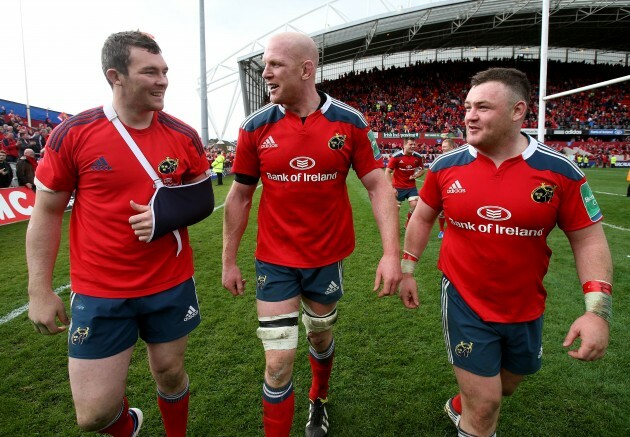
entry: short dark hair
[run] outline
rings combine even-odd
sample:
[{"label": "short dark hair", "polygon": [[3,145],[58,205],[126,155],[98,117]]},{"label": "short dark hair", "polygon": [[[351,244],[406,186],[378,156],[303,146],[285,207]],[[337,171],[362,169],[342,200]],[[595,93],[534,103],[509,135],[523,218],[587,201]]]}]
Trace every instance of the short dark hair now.
[{"label": "short dark hair", "polygon": [[500,82],[510,89],[516,98],[516,101],[523,100],[529,106],[531,95],[531,85],[525,73],[515,68],[491,68],[487,70],[479,72],[471,78],[471,86],[476,86],[490,81]]},{"label": "short dark hair", "polygon": [[[153,54],[160,54],[161,50],[158,44],[149,34],[139,31],[125,31],[111,34],[106,40],[103,46],[101,55],[102,69],[105,76],[108,69],[112,68],[124,75],[128,75],[128,69],[130,53],[130,47],[136,47],[144,49]],[[111,82],[109,86],[114,86]]]}]

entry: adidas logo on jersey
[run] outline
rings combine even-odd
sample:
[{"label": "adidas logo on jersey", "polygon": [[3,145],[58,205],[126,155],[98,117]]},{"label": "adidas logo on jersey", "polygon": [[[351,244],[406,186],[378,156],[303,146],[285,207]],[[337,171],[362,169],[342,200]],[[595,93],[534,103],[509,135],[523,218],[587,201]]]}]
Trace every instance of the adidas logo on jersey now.
[{"label": "adidas logo on jersey", "polygon": [[272,148],[277,148],[278,146],[273,139],[272,136],[270,136],[266,138],[260,146],[261,149]]},{"label": "adidas logo on jersey", "polygon": [[91,170],[100,171],[110,171],[113,169],[112,168],[108,163],[103,156],[101,156],[94,162],[90,168]]},{"label": "adidas logo on jersey", "polygon": [[327,295],[331,294],[339,290],[341,288],[333,281],[331,281],[325,293]]},{"label": "adidas logo on jersey", "polygon": [[198,315],[198,310],[197,310],[191,306],[190,305],[187,313],[184,319],[185,322],[188,321]]},{"label": "adidas logo on jersey", "polygon": [[458,194],[465,193],[466,191],[458,180],[456,180],[447,190],[448,195],[449,194]]}]

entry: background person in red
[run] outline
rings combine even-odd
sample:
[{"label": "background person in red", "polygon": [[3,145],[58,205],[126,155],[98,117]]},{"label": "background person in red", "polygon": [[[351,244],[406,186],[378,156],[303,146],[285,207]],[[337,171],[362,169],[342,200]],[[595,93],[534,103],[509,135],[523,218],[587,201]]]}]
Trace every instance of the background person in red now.
[{"label": "background person in red", "polygon": [[380,152],[363,116],[357,111],[317,90],[315,84],[319,52],[312,38],[296,33],[284,33],[272,37],[265,50],[263,77],[267,84],[272,103],[249,116],[241,126],[233,169],[235,179],[225,203],[222,285],[235,296],[244,294],[244,281],[237,263],[238,248],[247,224],[253,194],[260,179],[263,185],[259,209],[256,257],[256,291],[259,326],[257,333],[264,345],[266,362],[263,390],[263,420],[266,436],[289,436],[294,412],[292,372],[298,340],[298,314],[302,303],[302,318],[310,344],[310,360],[313,378],[309,394],[310,404],[306,436],[326,436],[329,425],[326,407],[335,344],[331,330],[337,318],[337,302],[343,294],[342,260],[352,253],[355,243],[351,207],[346,186],[346,178],[351,166],[368,191],[385,251],[376,271],[374,291],[384,284],[378,297],[394,294],[401,275],[398,259],[399,241],[396,206],[383,174]]},{"label": "background person in red", "polygon": [[[127,372],[138,335],[146,342],[150,367],[157,386],[158,402],[167,436],[185,436],[188,415],[189,379],[184,368],[184,357],[189,333],[201,322],[193,277],[193,258],[186,228],[179,228],[183,250],[177,255],[178,243],[171,233],[148,243],[154,221],[148,203],[155,191],[154,184],[123,138],[106,116],[101,106],[81,113],[66,120],[54,130],[47,142],[47,151],[36,172],[37,197],[26,237],[29,277],[29,317],[38,333],[49,335],[65,331],[65,326],[57,326],[56,317],[65,325],[69,323],[63,302],[53,291],[51,285],[63,214],[72,192],[76,192],[70,227],[72,319],[69,329],[69,376],[78,424],[84,430],[119,436],[136,436],[144,419],[138,408],[129,408],[125,393]],[[138,31],[111,34],[102,48],[102,69],[113,91],[113,108],[131,136],[165,185],[175,186],[204,179],[209,168],[199,136],[190,126],[163,112],[168,67],[154,38]]]},{"label": "background person in red", "polygon": [[413,276],[415,264],[426,246],[431,229],[439,211],[443,209],[449,221],[449,228],[442,243],[438,266],[442,273],[442,320],[449,361],[453,366],[460,393],[446,402],[445,409],[457,427],[460,436],[494,437],[502,398],[512,394],[526,376],[540,370],[542,355],[542,326],[547,292],[542,283],[548,269],[551,251],[546,242],[547,236],[556,225],[565,232],[574,253],[577,271],[585,296],[586,312],[571,325],[563,345],[568,348],[580,337],[580,345],[567,353],[574,358],[587,361],[602,358],[608,345],[612,300],[612,260],[601,222],[602,215],[582,171],[564,155],[546,146],[520,131],[528,106],[531,87],[525,74],[515,69],[493,68],[474,75],[465,103],[466,113],[465,120],[468,144],[436,159],[430,168],[421,191],[418,206],[409,224],[405,239],[400,296],[406,307],[415,309],[419,304],[416,281]]},{"label": "background person in red", "polygon": [[409,204],[409,208],[405,228],[416,206],[418,198],[418,193],[415,180],[425,174],[424,163],[421,155],[415,151],[417,145],[415,139],[410,138],[404,140],[402,149],[391,155],[386,168],[385,173],[389,184],[393,185],[399,209],[403,201],[408,200]]},{"label": "background person in red", "polygon": [[16,141],[14,137],[14,133],[10,131],[5,131],[1,146],[5,152],[7,156],[6,161],[14,163],[18,161],[19,155],[19,148]]}]

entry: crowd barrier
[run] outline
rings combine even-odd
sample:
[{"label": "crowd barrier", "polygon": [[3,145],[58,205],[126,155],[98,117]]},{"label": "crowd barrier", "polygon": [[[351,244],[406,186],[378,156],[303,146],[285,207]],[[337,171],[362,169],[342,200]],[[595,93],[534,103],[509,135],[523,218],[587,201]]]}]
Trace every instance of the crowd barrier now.
[{"label": "crowd barrier", "polygon": [[35,194],[31,189],[24,187],[16,187],[12,188],[0,189],[0,226],[29,219],[31,215],[35,201]]}]

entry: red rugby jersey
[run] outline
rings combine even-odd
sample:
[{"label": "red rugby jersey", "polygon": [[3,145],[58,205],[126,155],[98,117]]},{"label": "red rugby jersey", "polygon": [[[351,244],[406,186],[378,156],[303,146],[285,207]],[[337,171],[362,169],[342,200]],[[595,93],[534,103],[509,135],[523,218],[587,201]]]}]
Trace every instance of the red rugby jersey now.
[{"label": "red rugby jersey", "polygon": [[306,118],[304,123],[296,114],[284,110],[282,106],[273,104],[267,105],[247,118],[241,126],[233,172],[260,178],[263,186],[258,215],[258,230],[256,256],[261,261],[295,268],[312,268],[324,266],[340,260],[351,254],[356,244],[346,179],[351,166],[360,178],[374,170],[383,168],[380,152],[363,116],[357,110],[325,94],[325,102],[321,108]]},{"label": "red rugby jersey", "polygon": [[394,188],[401,189],[408,189],[416,187],[416,179],[409,179],[417,170],[425,168],[422,157],[419,153],[415,152],[408,156],[403,153],[403,151],[398,151],[391,155],[387,165],[387,168],[394,170],[392,184]]},{"label": "red rugby jersey", "polygon": [[[128,221],[129,217],[136,214],[129,205],[130,199],[139,204],[147,204],[154,192],[153,182],[112,123],[107,121],[101,106],[81,113],[65,121],[53,130],[47,143],[46,154],[37,167],[36,178],[48,188],[58,191],[77,191],[71,217],[70,232],[71,285],[74,292],[93,296],[119,298],[144,296],[168,289],[190,278],[193,273],[192,253],[186,228],[180,230],[183,246],[182,252],[176,258],[177,242],[171,233],[149,243],[139,242]],[[155,112],[151,127],[141,130],[126,128],[153,167],[166,185],[179,185],[182,180],[190,180],[205,172],[209,168],[199,136],[193,128],[163,112]]]},{"label": "red rugby jersey", "polygon": [[454,285],[468,305],[485,321],[510,323],[535,320],[544,312],[546,295],[543,279],[548,269],[551,251],[546,242],[547,236],[556,225],[566,232],[581,229],[602,219],[602,215],[582,171],[563,155],[529,137],[529,146],[522,154],[506,161],[497,169],[494,163],[471,146],[459,148],[436,159],[431,166],[420,193],[421,199],[435,210],[445,210],[448,226],[441,248],[438,266]]}]

